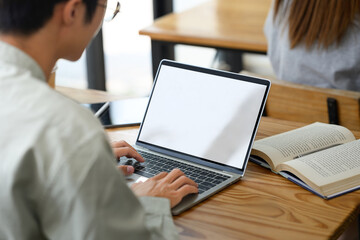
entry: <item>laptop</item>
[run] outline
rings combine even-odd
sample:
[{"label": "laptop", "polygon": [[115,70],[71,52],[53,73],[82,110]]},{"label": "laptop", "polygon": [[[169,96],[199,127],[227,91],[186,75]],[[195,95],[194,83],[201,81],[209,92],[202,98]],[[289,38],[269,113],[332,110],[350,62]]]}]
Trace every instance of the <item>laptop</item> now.
[{"label": "laptop", "polygon": [[127,179],[130,184],[137,181],[143,181],[164,171],[170,172],[173,168],[178,168],[199,185],[199,193],[185,196],[181,202],[172,209],[172,214],[177,215],[241,179],[244,175],[254,140],[270,87],[270,81],[223,71],[194,66],[163,59],[158,69],[145,113],[138,134],[135,147],[145,159],[145,163],[138,163],[124,157],[120,159],[120,164],[134,164],[135,173]]}]

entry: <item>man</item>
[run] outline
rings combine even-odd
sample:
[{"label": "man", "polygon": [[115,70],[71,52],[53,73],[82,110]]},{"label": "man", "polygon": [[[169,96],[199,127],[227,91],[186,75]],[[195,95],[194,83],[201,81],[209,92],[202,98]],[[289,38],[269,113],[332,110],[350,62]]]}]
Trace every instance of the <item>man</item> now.
[{"label": "man", "polygon": [[[107,4],[106,0],[0,0],[0,139],[1,149],[0,172],[0,239],[172,239],[177,237],[170,213],[170,207],[175,206],[185,195],[197,192],[197,185],[179,170],[175,170],[170,173],[162,173],[143,183],[133,185],[132,190],[127,187],[124,177],[116,168],[115,157],[128,156],[143,162],[142,158],[127,142],[115,142],[110,146],[107,138],[99,122],[87,110],[48,87],[46,82],[56,61],[60,58],[76,61],[100,27]],[[123,168],[124,172],[128,174],[133,172],[133,168]]]}]

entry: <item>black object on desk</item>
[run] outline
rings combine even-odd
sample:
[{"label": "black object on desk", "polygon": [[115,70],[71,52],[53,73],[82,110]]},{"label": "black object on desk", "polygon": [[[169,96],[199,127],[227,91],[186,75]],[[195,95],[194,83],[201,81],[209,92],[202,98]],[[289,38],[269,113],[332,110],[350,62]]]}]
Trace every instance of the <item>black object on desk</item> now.
[{"label": "black object on desk", "polygon": [[144,114],[148,103],[148,97],[138,98],[113,101],[107,103],[81,104],[91,110],[92,110],[95,115],[104,105],[108,104],[107,110],[100,114],[99,119],[104,127],[107,128],[118,127],[133,126],[140,125],[143,119]]}]

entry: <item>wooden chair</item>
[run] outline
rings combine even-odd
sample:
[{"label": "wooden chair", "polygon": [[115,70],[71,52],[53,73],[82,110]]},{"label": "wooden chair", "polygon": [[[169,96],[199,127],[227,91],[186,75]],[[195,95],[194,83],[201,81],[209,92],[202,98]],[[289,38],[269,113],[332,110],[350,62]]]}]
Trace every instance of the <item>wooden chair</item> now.
[{"label": "wooden chair", "polygon": [[[315,87],[306,85],[297,84],[272,78],[264,77],[262,78],[268,78],[272,82],[266,106],[265,113],[266,116],[282,119],[307,123],[311,123],[316,121],[321,122],[337,124],[344,126],[352,130],[360,131],[360,92]],[[262,77],[242,70],[241,74],[260,77]]]}]

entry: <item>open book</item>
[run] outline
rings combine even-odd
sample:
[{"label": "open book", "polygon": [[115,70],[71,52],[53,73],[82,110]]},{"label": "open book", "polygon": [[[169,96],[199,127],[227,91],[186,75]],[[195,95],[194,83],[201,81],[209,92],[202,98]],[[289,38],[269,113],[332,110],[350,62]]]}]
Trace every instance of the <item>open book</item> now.
[{"label": "open book", "polygon": [[351,131],[341,126],[322,123],[314,123],[304,127],[255,141],[251,154],[252,161],[270,169],[274,172],[279,174],[310,191],[326,199],[332,198],[350,191],[360,188],[360,140],[356,140]]}]

